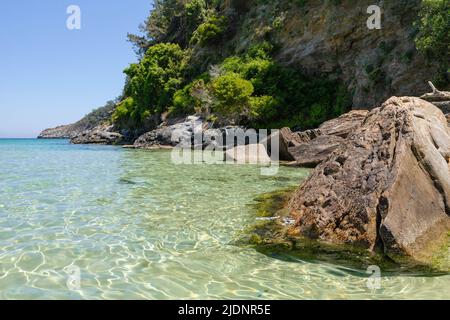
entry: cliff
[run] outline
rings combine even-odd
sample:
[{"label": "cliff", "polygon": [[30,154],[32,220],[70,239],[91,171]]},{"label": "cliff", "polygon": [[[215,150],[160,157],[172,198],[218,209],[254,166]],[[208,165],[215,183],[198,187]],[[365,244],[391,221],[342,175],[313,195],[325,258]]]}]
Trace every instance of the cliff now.
[{"label": "cliff", "polygon": [[[371,108],[392,96],[410,95],[415,96],[425,93],[428,89],[427,82],[437,76],[439,65],[426,62],[424,56],[416,50],[415,38],[418,32],[416,25],[422,1],[418,0],[404,1],[372,1],[368,0],[354,1],[349,0],[335,1],[308,0],[299,5],[294,1],[245,1],[246,5],[242,7],[242,1],[229,1],[224,11],[238,13],[234,15],[233,24],[234,34],[221,49],[213,46],[206,49],[195,48],[197,61],[211,61],[207,57],[212,53],[226,55],[232,52],[242,52],[252,44],[269,39],[279,47],[274,59],[291,68],[299,69],[310,75],[325,75],[342,80],[352,95],[353,107],[357,109]],[[368,30],[367,21],[371,15],[367,13],[368,6],[378,4],[381,9],[381,29]]]}]

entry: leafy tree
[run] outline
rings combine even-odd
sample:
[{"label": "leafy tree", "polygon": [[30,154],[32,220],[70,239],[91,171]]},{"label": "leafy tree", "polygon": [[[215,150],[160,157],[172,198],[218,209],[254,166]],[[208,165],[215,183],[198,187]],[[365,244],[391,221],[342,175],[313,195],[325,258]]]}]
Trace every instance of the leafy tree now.
[{"label": "leafy tree", "polygon": [[[228,23],[234,18],[232,13],[223,11],[225,3],[238,12],[248,9],[249,3],[237,0],[228,1],[218,0],[157,0],[150,16],[142,27],[143,36],[130,35],[130,40],[135,44],[142,56],[139,63],[130,65],[125,71],[127,76],[123,95],[130,98],[118,106],[114,120],[137,127],[150,116],[168,111],[172,116],[196,113],[209,117],[210,113],[216,113],[256,128],[278,128],[283,126],[298,127],[304,129],[314,127],[326,120],[344,113],[350,105],[346,89],[337,82],[325,78],[307,77],[297,70],[281,66],[272,58],[275,50],[274,45],[267,41],[252,46],[242,55],[229,57],[218,65],[211,66],[207,77],[198,74],[205,69],[188,64],[189,54],[197,48],[182,49],[190,45],[201,47],[216,44],[223,40],[228,28]],[[429,22],[427,17],[423,23],[422,42],[418,39],[418,46],[435,50],[437,38],[447,46],[438,48],[442,53],[445,48],[448,55],[448,28],[442,28],[442,22],[449,21],[446,15],[439,17],[431,17],[437,21]],[[205,67],[211,60],[205,49]],[[423,2],[446,2],[450,0],[426,0]],[[431,30],[440,30],[435,34]]]},{"label": "leafy tree", "polygon": [[[418,23],[419,31],[420,31],[416,39],[416,43],[418,50],[424,53],[428,60],[438,62],[442,73],[448,73],[448,69],[450,68],[450,0],[423,0],[421,10],[419,15],[420,19]],[[442,78],[439,84],[444,85]],[[450,79],[446,79],[447,84]]]},{"label": "leafy tree", "polygon": [[185,4],[184,11],[184,15],[186,18],[187,23],[186,23],[188,27],[190,32],[194,31],[200,24],[204,22],[207,17],[207,5],[205,0],[191,0]]},{"label": "leafy tree", "polygon": [[172,103],[173,95],[182,86],[187,55],[185,51],[175,44],[164,43],[150,47],[143,58],[140,63],[131,65],[124,71],[128,78],[128,82],[126,92],[133,100],[135,107],[134,113],[127,114],[137,123],[144,120],[147,116],[160,113],[165,112]]},{"label": "leafy tree", "polygon": [[155,0],[149,16],[144,23],[139,26],[139,30],[143,35],[128,34],[128,40],[133,43],[136,53],[142,56],[151,45],[162,42],[167,35],[171,23],[174,17],[179,15],[183,8],[183,4],[181,0]]},{"label": "leafy tree", "polygon": [[253,86],[250,81],[243,79],[238,73],[227,73],[224,75],[219,77],[212,82],[212,91],[217,102],[213,110],[225,115],[229,115],[233,117],[236,117],[248,112],[250,104],[250,98],[254,91]]},{"label": "leafy tree", "polygon": [[117,126],[122,127],[133,127],[140,122],[140,116],[138,116],[136,106],[134,102],[133,98],[129,97],[118,104],[112,116],[112,122],[116,124]]},{"label": "leafy tree", "polygon": [[193,34],[190,43],[194,45],[197,44],[204,46],[209,44],[213,44],[219,42],[224,34],[227,28],[227,21],[226,17],[222,16],[219,17],[214,15],[209,18],[204,23],[200,24]]},{"label": "leafy tree", "polygon": [[149,16],[145,22],[138,27],[142,35],[128,34],[128,39],[134,46],[136,53],[141,57],[149,47],[158,43],[167,42],[176,43],[184,47],[188,44],[194,31],[205,21],[210,13],[214,12],[213,8],[217,7],[221,0],[156,0],[151,11]]},{"label": "leafy tree", "polygon": [[190,114],[195,112],[195,108],[196,102],[195,98],[192,96],[191,91],[195,83],[190,83],[183,88],[175,92],[173,99],[173,106],[169,108],[169,114],[172,116],[180,116]]}]

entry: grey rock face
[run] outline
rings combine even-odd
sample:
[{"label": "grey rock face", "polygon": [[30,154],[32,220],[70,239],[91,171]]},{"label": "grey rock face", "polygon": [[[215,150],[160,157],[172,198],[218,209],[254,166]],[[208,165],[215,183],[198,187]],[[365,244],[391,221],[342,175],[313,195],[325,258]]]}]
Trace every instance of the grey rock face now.
[{"label": "grey rock face", "polygon": [[352,1],[346,0],[333,5],[325,1],[311,1],[298,11],[287,12],[284,23],[285,27],[276,34],[280,48],[278,59],[283,63],[300,67],[311,74],[322,73],[334,73],[346,84],[349,92],[353,92],[353,107],[360,109],[370,109],[392,96],[414,95],[427,91],[426,82],[437,73],[437,66],[427,66],[424,58],[416,49],[414,39],[415,25],[422,0],[402,1],[385,1],[380,5],[382,12],[382,23],[381,30],[370,30],[366,25],[368,17],[367,8],[375,3],[369,0]]},{"label": "grey rock face", "polygon": [[243,137],[246,133],[254,139],[257,144],[257,135],[247,131],[244,127],[231,126],[220,128],[212,128],[211,123],[202,121],[201,117],[191,116],[172,125],[163,124],[155,130],[146,133],[139,137],[134,143],[134,148],[145,149],[152,149],[164,147],[194,147],[198,149],[209,147],[226,150],[234,147],[240,144],[246,144]]},{"label": "grey rock face", "polygon": [[134,143],[134,148],[147,149],[157,148],[163,146],[167,146],[174,147],[182,144],[187,146],[193,143],[194,134],[196,130],[202,132],[203,128],[204,128],[200,118],[196,117],[189,117],[182,121],[168,126],[163,125],[155,130],[146,133],[140,136]]},{"label": "grey rock face", "polygon": [[110,145],[121,144],[123,141],[123,137],[120,133],[114,132],[114,127],[107,125],[101,125],[91,130],[88,130],[76,136],[71,139],[71,143],[76,144],[106,144]]},{"label": "grey rock face", "polygon": [[59,126],[54,128],[46,129],[41,132],[38,137],[38,139],[70,139],[81,133],[81,131],[76,129],[73,125],[62,125],[64,126]]}]

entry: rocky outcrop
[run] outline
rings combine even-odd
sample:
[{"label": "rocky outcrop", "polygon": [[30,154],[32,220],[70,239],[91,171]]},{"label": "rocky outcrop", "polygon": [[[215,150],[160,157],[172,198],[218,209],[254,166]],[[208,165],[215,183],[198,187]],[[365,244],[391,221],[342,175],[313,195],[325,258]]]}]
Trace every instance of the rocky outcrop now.
[{"label": "rocky outcrop", "polygon": [[293,133],[290,128],[283,128],[273,133],[266,138],[261,141],[261,144],[265,145],[269,153],[272,154],[271,150],[273,145],[271,145],[272,141],[278,141],[279,145],[278,149],[279,155],[279,160],[286,161],[294,161],[295,159],[289,151],[289,147],[301,144],[303,140],[299,136]]},{"label": "rocky outcrop", "polygon": [[174,147],[183,144],[190,145],[192,144],[195,130],[200,130],[200,134],[209,127],[207,123],[205,125],[199,117],[191,116],[181,120],[174,124],[168,125],[164,123],[157,128],[140,136],[133,144],[134,148],[141,149],[151,149],[163,147]]},{"label": "rocky outcrop", "polygon": [[360,127],[362,123],[365,119],[368,113],[368,110],[354,110],[340,116],[340,117],[324,122],[318,129],[319,135],[335,136],[343,138],[346,138],[357,129]]},{"label": "rocky outcrop", "polygon": [[288,206],[292,223],[286,228],[282,227],[284,238],[295,239],[304,237],[326,243],[381,251],[396,262],[411,261],[429,263],[433,253],[445,240],[450,228],[450,133],[446,119],[442,112],[432,104],[418,98],[405,97],[401,98],[394,97],[369,113],[361,127],[355,130],[328,159],[318,166],[311,175],[293,195]]},{"label": "rocky outcrop", "polygon": [[59,126],[54,128],[46,129],[41,132],[38,137],[38,139],[71,139],[79,134],[83,131],[77,128],[73,125],[62,125],[64,126]]},{"label": "rocky outcrop", "polygon": [[[225,151],[236,146],[241,145],[257,143],[257,138],[256,131],[252,131],[248,132],[244,127],[234,126],[230,126],[218,128],[214,128],[210,122],[202,120],[199,116],[190,116],[185,119],[178,120],[173,124],[163,123],[156,129],[142,135],[133,143],[133,148],[140,149],[155,149],[171,147],[195,148],[200,149],[208,147],[213,147],[217,150],[221,150]],[[253,135],[254,142],[246,142],[243,138],[246,133],[248,138]]]},{"label": "rocky outcrop", "polygon": [[289,148],[289,152],[295,160],[295,165],[302,167],[314,167],[316,166],[328,158],[344,141],[344,139],[338,136],[321,135],[307,143],[302,144],[295,147]]},{"label": "rocky outcrop", "polygon": [[76,136],[71,139],[71,143],[76,144],[102,144],[113,145],[122,144],[124,141],[124,137],[119,133],[115,132],[114,126],[108,125],[100,125],[91,130],[87,130]]},{"label": "rocky outcrop", "polygon": [[105,106],[94,110],[90,113],[77,122],[72,124],[60,126],[42,131],[38,137],[38,139],[71,139],[97,127],[98,126],[103,124],[108,123],[111,118],[112,113],[115,107],[115,102],[108,102]]},{"label": "rocky outcrop", "polygon": [[[354,110],[339,117],[325,122],[317,130],[309,130],[304,132],[288,133],[283,134],[285,142],[280,145],[286,144],[289,146],[287,151],[290,157],[296,162],[290,165],[305,167],[315,167],[329,157],[343,142],[348,136],[360,127],[369,112],[365,110]],[[280,160],[290,160],[280,151],[280,155],[285,156]]]}]

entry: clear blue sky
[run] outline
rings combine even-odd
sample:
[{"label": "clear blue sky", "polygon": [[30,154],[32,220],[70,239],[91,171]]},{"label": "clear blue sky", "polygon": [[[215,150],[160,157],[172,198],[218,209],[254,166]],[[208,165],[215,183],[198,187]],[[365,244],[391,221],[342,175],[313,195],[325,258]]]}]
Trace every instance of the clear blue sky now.
[{"label": "clear blue sky", "polygon": [[[145,20],[151,8],[151,0],[25,0],[1,0],[0,17],[0,137],[35,137],[42,129],[75,122],[93,109],[118,96],[121,92],[124,81],[123,68],[136,60],[131,44],[126,41],[126,32],[137,33],[139,24]],[[70,4],[78,5],[81,10],[81,30],[67,30],[66,21],[69,16],[66,11]]]}]

